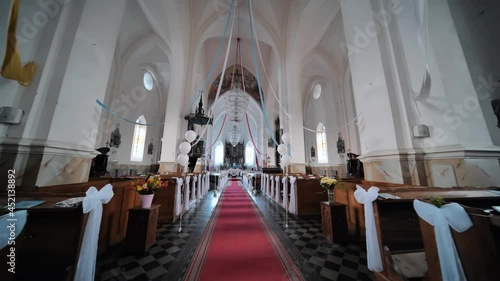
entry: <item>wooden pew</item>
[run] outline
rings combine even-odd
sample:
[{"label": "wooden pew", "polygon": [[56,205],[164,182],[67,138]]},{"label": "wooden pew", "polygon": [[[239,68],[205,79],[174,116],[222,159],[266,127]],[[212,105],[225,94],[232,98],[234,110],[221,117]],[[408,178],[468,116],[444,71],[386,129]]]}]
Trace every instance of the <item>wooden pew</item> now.
[{"label": "wooden pew", "polygon": [[321,214],[321,209],[320,202],[329,200],[327,194],[321,186],[319,180],[321,179],[319,178],[312,179],[303,177],[303,179],[297,178],[296,183],[295,195],[296,201],[296,212],[294,215],[298,217],[304,216],[319,215]]},{"label": "wooden pew", "polygon": [[[381,257],[388,256],[383,250],[385,246],[390,250],[390,254],[393,258],[399,254],[417,253],[424,251],[424,242],[422,236],[420,225],[420,220],[413,207],[413,199],[426,200],[432,197],[440,197],[449,202],[455,202],[478,208],[488,208],[494,205],[500,205],[500,195],[490,192],[491,188],[455,188],[451,189],[433,188],[422,188],[417,190],[410,188],[392,189],[391,194],[402,198],[400,199],[379,199],[374,202],[374,214],[381,252]],[[378,280],[384,280],[384,278],[389,278],[393,265],[388,263],[388,259],[382,258],[384,271],[380,273],[374,273]],[[429,267],[429,271],[434,270]]]},{"label": "wooden pew", "polygon": [[[464,206],[473,224],[472,228],[462,233],[458,233],[452,229],[451,230],[464,272],[468,280],[496,280],[500,275],[500,238],[495,236],[491,219],[491,215],[486,214],[480,209]],[[429,271],[427,276],[429,281],[437,281],[442,280],[440,265],[435,237],[434,227],[430,225],[420,218],[421,232],[425,249],[427,264]]]},{"label": "wooden pew", "polygon": [[[71,197],[58,197],[26,196],[16,193],[16,201],[33,200],[45,200],[43,204],[28,209],[28,216],[26,225],[15,241],[15,275],[7,272],[7,256],[10,251],[10,245],[0,250],[0,261],[3,266],[0,275],[0,280],[6,281],[15,280],[72,280],[76,269],[78,255],[87,219],[87,214],[83,214],[82,207],[66,208],[53,207],[53,204]],[[1,196],[0,204],[5,205],[7,197]]]}]

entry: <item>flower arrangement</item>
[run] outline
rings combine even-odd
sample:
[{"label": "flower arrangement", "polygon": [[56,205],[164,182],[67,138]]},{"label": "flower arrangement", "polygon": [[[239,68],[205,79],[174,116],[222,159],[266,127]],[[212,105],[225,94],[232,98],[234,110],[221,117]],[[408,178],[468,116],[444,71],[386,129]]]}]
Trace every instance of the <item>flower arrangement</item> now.
[{"label": "flower arrangement", "polygon": [[138,193],[142,195],[153,194],[157,191],[168,187],[169,181],[162,181],[159,176],[155,176],[149,175],[145,178],[132,181],[131,185],[133,186]]},{"label": "flower arrangement", "polygon": [[345,191],[347,188],[341,181],[336,179],[327,177],[323,177],[320,181],[320,185],[326,190],[328,190],[333,191],[333,190],[336,186],[340,189]]}]

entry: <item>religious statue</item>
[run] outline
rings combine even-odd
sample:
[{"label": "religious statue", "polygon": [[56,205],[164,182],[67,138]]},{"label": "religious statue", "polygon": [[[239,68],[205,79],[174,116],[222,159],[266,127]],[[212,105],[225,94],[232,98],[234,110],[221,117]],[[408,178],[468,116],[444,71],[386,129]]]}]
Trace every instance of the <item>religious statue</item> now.
[{"label": "religious statue", "polygon": [[152,139],[148,146],[148,155],[152,155],[153,154],[154,144],[153,146],[153,141]]},{"label": "religious statue", "polygon": [[118,127],[111,133],[110,146],[113,147],[119,148],[119,147],[121,143],[121,134],[119,130],[119,127]]},{"label": "religious statue", "polygon": [[338,137],[337,144],[337,153],[340,154],[344,154],[345,152],[345,143],[341,136],[340,132]]},{"label": "religious statue", "polygon": [[316,156],[316,151],[314,147],[315,146],[311,146],[311,158],[315,158]]}]

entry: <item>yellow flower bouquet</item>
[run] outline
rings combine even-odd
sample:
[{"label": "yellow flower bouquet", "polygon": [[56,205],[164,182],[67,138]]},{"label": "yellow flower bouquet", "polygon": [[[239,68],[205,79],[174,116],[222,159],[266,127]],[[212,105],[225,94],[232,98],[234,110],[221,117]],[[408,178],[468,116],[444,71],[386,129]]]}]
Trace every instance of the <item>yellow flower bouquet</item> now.
[{"label": "yellow flower bouquet", "polygon": [[149,175],[144,179],[140,179],[132,181],[131,185],[133,186],[138,193],[142,195],[153,194],[158,190],[167,188],[168,186],[169,181],[162,181],[159,176],[155,176]]},{"label": "yellow flower bouquet", "polygon": [[334,191],[333,190],[337,185],[339,189],[344,190],[346,189],[346,186],[339,180],[332,178],[327,177],[323,177],[320,181],[320,185],[326,190]]}]

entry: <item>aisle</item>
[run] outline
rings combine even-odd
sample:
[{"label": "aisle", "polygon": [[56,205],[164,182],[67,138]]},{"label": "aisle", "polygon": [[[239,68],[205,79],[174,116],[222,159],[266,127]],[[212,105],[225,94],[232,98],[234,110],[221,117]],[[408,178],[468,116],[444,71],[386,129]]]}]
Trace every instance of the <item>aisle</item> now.
[{"label": "aisle", "polygon": [[217,207],[207,227],[194,256],[186,276],[185,280],[236,280],[240,281],[247,280],[303,280],[299,272],[286,253],[282,245],[269,227],[245,190],[236,181],[232,181],[224,191]]}]

